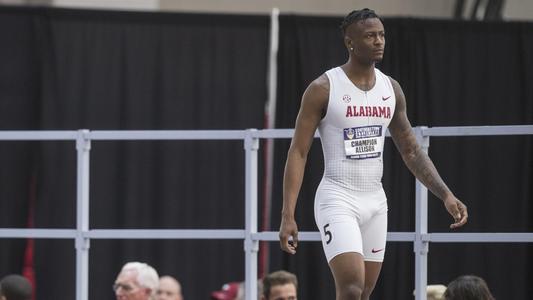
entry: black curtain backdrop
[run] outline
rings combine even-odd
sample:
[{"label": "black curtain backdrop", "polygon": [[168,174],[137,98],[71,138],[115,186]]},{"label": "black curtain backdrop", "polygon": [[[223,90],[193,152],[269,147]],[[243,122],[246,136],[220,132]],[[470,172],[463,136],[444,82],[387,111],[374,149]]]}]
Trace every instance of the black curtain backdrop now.
[{"label": "black curtain backdrop", "polygon": [[[35,34],[31,14],[13,15],[11,12],[0,11],[0,35],[2,39],[0,50],[0,126],[1,130],[14,130],[33,129],[37,127],[38,108],[34,106],[38,101],[39,94],[38,61],[32,50],[36,43]],[[34,151],[30,150],[37,145],[31,142],[12,142],[8,147],[4,142],[0,142],[0,228],[23,228],[27,227],[28,207],[32,178],[32,166],[34,162]],[[21,269],[26,241],[19,239],[1,239],[0,244],[0,274],[9,273],[20,273]]]},{"label": "black curtain backdrop", "polygon": [[[263,123],[263,109],[266,96],[266,73],[269,37],[269,17],[263,16],[207,15],[4,8],[1,19],[2,55],[2,106],[1,129],[73,130],[78,129],[233,129],[260,128]],[[91,154],[90,227],[94,229],[125,228],[244,229],[244,143],[237,141],[133,141],[128,142],[93,142]],[[243,241],[163,240],[92,240],[90,251],[90,299],[113,299],[112,284],[121,266],[128,261],[136,260],[150,263],[162,274],[176,276],[182,283],[186,299],[208,299],[210,291],[221,289],[222,283],[244,279]],[[26,227],[29,177],[36,171],[37,187],[35,226],[39,228],[76,228],[76,153],[74,142],[50,142],[36,143],[23,148],[2,142],[1,191],[2,227]],[[40,240],[35,243],[35,264],[37,279],[37,299],[75,299],[75,252],[73,240]],[[25,241],[1,240],[1,274],[20,271]]]},{"label": "black curtain backdrop", "polygon": [[[262,127],[268,50],[269,17],[251,16],[115,12],[0,7],[0,130],[151,129],[241,129]],[[386,19],[387,43],[385,59],[379,67],[400,82],[407,97],[409,117],[414,126],[504,125],[533,123],[533,23],[482,23],[426,20]],[[91,154],[91,188],[90,227],[96,229],[119,228],[168,228],[235,229],[244,227],[244,155],[242,142],[201,141],[117,142],[93,142]],[[470,224],[460,232],[533,232],[532,220],[533,146],[531,137],[432,138],[430,154],[447,183],[470,208]],[[114,299],[110,286],[123,262],[134,260],[149,262],[162,274],[174,275],[182,282],[186,299],[205,299],[223,283],[244,279],[243,241],[164,240],[92,240],[90,251],[90,299]],[[75,228],[76,154],[73,142],[0,142],[0,226],[18,228],[27,226],[28,203],[35,189],[35,226],[39,228]],[[338,28],[341,17],[281,16],[280,37],[277,128],[293,128],[303,90],[317,76],[347,59]],[[460,274],[472,273],[485,277],[498,299],[524,299],[533,292],[529,284],[533,278],[532,246],[523,244],[430,244],[429,283],[446,283]],[[35,261],[38,300],[75,299],[75,253],[73,240],[36,240]],[[279,244],[271,243],[270,270],[285,268],[300,276],[300,299],[334,299],[334,285],[319,243],[301,243],[298,255],[290,257],[277,250]],[[387,142],[384,184],[389,200],[389,231],[414,231],[414,181],[391,143]],[[374,299],[411,299],[414,282],[414,258],[411,243],[389,243],[382,275],[375,291]],[[314,192],[322,174],[322,155],[318,139],[311,152],[297,212],[300,230],[316,230],[312,213]],[[22,271],[24,240],[0,239],[0,275]],[[273,230],[277,229],[281,204],[281,181],[289,140],[277,140],[272,213]],[[430,231],[447,232],[451,221],[437,199],[430,197]]]},{"label": "black curtain backdrop", "polygon": [[[533,74],[531,70],[533,63],[533,23],[486,23],[407,19],[385,19],[386,47],[385,60],[377,67],[400,82],[407,97],[408,115],[413,126],[457,126],[531,124],[533,120]],[[460,137],[431,139],[430,155],[443,177],[454,193],[468,205],[470,212],[469,224],[458,232],[532,232],[533,228],[531,217],[533,210],[533,137]],[[338,27],[342,17],[326,17],[283,16],[280,20],[280,38],[277,127],[292,128],[299,108],[301,96],[308,84],[328,69],[344,63],[348,59]],[[485,278],[494,292],[497,299],[526,299],[532,292],[533,247],[529,244],[438,244],[430,243],[428,279],[429,283],[447,283],[460,274],[476,274]],[[414,231],[415,220],[414,179],[402,162],[391,140],[387,140],[385,155],[384,185],[389,201],[389,231]],[[302,299],[334,299],[334,283],[319,243],[300,243],[298,255],[292,257],[272,250],[272,268],[285,267],[297,273],[300,278]],[[392,243],[388,244],[383,270],[372,299],[412,299],[414,283],[414,257],[412,243]],[[316,230],[313,215],[314,192],[323,172],[323,157],[318,139],[311,150],[296,215],[300,230]],[[449,232],[448,226],[452,221],[439,201],[431,195],[429,201],[429,232]],[[289,141],[277,142],[276,174],[282,174]],[[273,203],[273,224],[279,224],[280,196]],[[278,176],[274,185],[274,195],[281,195],[282,177]]]}]

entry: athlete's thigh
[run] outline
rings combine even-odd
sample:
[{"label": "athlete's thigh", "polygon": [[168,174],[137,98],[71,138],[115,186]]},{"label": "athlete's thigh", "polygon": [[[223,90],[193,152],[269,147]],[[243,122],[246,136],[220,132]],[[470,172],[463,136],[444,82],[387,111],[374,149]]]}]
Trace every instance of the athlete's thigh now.
[{"label": "athlete's thigh", "polygon": [[365,255],[365,285],[364,298],[368,297],[374,288],[379,277],[381,269],[385,251],[387,228],[387,213],[386,210],[378,215],[374,215],[361,229],[363,243],[363,247]]},{"label": "athlete's thigh", "polygon": [[323,207],[317,209],[315,219],[321,235],[322,245],[327,261],[329,262],[336,256],[343,253],[352,252],[359,253],[362,257],[363,253],[363,247],[360,229],[356,217],[349,210],[342,206],[340,207]]},{"label": "athlete's thigh", "polygon": [[363,288],[365,280],[365,268],[363,256],[359,253],[352,252],[348,252],[337,255],[333,258],[329,263],[330,268],[334,277],[337,288],[340,288],[353,285],[356,285]]},{"label": "athlete's thigh", "polygon": [[382,263],[380,262],[366,261],[364,262],[365,268],[365,292],[371,293],[375,286],[379,277],[380,272],[382,267]]},{"label": "athlete's thigh", "polygon": [[383,262],[385,251],[386,246],[387,226],[387,212],[386,210],[382,212],[375,215],[362,226],[361,227],[361,233],[363,245],[363,249],[364,257],[365,261],[378,262],[380,263]]}]

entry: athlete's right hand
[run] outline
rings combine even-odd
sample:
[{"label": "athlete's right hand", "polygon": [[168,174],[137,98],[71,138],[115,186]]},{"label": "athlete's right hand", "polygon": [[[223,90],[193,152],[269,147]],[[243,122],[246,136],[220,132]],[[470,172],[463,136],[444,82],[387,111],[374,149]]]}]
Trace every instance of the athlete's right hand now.
[{"label": "athlete's right hand", "polygon": [[[282,218],[279,233],[280,245],[282,250],[291,254],[296,254],[296,249],[298,245],[298,230],[297,225],[294,219],[295,218],[283,217]],[[292,241],[291,239],[292,236]]]}]

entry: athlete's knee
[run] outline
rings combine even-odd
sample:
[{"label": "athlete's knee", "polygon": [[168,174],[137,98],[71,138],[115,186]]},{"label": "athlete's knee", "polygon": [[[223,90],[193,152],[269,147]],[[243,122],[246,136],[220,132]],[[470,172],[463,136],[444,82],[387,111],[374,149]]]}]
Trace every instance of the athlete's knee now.
[{"label": "athlete's knee", "polygon": [[363,300],[365,299],[369,299],[369,298],[372,293],[374,289],[375,285],[366,285],[365,283],[365,286],[363,290],[361,299]]},{"label": "athlete's knee", "polygon": [[363,293],[364,288],[362,284],[352,283],[345,285],[341,287],[339,292],[340,298],[338,299],[347,300],[360,300]]}]

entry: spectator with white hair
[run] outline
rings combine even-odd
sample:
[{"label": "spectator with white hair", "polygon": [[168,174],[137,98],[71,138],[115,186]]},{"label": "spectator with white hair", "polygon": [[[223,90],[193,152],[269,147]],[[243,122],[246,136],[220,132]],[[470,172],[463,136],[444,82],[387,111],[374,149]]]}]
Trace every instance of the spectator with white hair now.
[{"label": "spectator with white hair", "polygon": [[154,300],[159,283],[159,276],[155,269],[146,263],[136,262],[127,262],[122,268],[115,281],[113,288],[117,300]]}]

